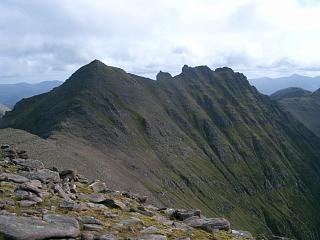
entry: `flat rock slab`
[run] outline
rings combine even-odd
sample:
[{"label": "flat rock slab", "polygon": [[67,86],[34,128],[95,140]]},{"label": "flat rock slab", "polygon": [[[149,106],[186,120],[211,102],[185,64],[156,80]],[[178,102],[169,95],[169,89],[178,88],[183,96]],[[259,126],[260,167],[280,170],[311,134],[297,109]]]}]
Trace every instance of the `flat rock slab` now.
[{"label": "flat rock slab", "polygon": [[30,171],[26,171],[20,172],[21,175],[31,180],[38,180],[42,182],[43,183],[56,182],[60,182],[60,177],[58,172],[55,172],[48,169],[39,169],[41,170]]},{"label": "flat rock slab", "polygon": [[206,231],[211,233],[217,230],[224,230],[228,231],[230,228],[230,222],[227,220],[223,218],[204,218],[194,217],[190,217],[184,221],[184,223],[191,227],[202,229]]},{"label": "flat rock slab", "polygon": [[17,174],[7,173],[2,173],[0,176],[0,181],[9,181],[17,183],[24,183],[29,181],[29,179],[23,176]]},{"label": "flat rock slab", "polygon": [[102,194],[99,193],[95,194],[81,194],[79,197],[80,199],[87,200],[93,203],[103,203],[107,198],[105,194]]},{"label": "flat rock slab", "polygon": [[18,165],[31,169],[40,169],[44,168],[44,164],[41,161],[32,159],[13,159],[12,162],[16,164],[17,165]]},{"label": "flat rock slab", "polygon": [[167,240],[167,237],[163,235],[153,234],[149,234],[138,238],[134,238],[133,240]]},{"label": "flat rock slab", "polygon": [[10,216],[0,215],[0,236],[3,235],[5,239],[26,240],[39,240],[51,238],[74,238],[80,235],[79,225],[77,221],[73,218],[56,215],[45,215],[43,220],[34,218],[24,217]]}]

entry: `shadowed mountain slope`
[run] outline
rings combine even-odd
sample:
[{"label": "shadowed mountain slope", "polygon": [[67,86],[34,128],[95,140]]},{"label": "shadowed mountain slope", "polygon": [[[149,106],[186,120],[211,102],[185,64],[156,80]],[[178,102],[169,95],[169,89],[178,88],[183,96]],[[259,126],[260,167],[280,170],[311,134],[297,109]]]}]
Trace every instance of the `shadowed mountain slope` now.
[{"label": "shadowed mountain slope", "polygon": [[270,95],[271,98],[278,101],[283,99],[299,97],[304,97],[308,96],[312,94],[312,92],[305,90],[301,88],[294,87],[290,87],[290,88],[283,89],[276,92]]},{"label": "shadowed mountain slope", "polygon": [[320,137],[320,124],[319,120],[320,116],[320,89],[312,93],[304,90],[305,94],[300,91],[301,94],[291,95],[286,94],[279,98],[276,96],[280,91],[270,96],[278,101],[281,107],[285,110],[289,112],[306,126],[318,136]]},{"label": "shadowed mountain slope", "polygon": [[213,71],[206,66],[192,67],[184,66],[181,74],[173,77],[169,74],[160,72],[155,81],[127,73],[120,69],[107,66],[96,60],[76,71],[64,84],[50,92],[20,101],[11,112],[7,113],[2,121],[2,126],[23,129],[45,138],[54,139],[79,151],[79,155],[86,155],[86,174],[93,177],[98,176],[109,184],[123,184],[124,188],[131,189],[151,195],[157,201],[165,205],[189,207],[197,207],[210,216],[224,216],[231,220],[233,225],[258,233],[267,233],[294,237],[298,239],[319,239],[320,211],[320,140],[299,122],[281,110],[276,103],[250,86],[245,76],[228,68],[220,68]]}]

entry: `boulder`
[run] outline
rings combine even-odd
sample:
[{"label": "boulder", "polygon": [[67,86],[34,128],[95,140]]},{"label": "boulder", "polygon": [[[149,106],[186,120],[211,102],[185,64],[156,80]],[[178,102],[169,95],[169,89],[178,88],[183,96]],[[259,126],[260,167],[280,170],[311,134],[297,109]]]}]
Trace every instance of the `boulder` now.
[{"label": "boulder", "polygon": [[27,217],[20,217],[14,216],[0,215],[0,236],[4,236],[4,239],[27,240],[39,240],[53,238],[75,238],[80,235],[79,224],[74,218],[55,215],[44,215],[43,220]]},{"label": "boulder", "polygon": [[124,203],[119,200],[113,199],[105,199],[102,203],[109,207],[119,209],[126,210],[127,208],[127,207]]},{"label": "boulder", "polygon": [[104,192],[108,189],[105,183],[100,181],[96,181],[94,182],[88,186],[92,188],[94,192],[100,193]]},{"label": "boulder", "polygon": [[227,220],[223,218],[201,218],[194,216],[196,217],[191,217],[185,220],[184,219],[184,223],[191,227],[196,228],[202,229],[210,233],[211,233],[217,230],[223,230],[228,231],[230,228],[230,222]]},{"label": "boulder", "polygon": [[72,169],[67,169],[69,170],[64,170],[60,172],[59,173],[61,179],[69,178],[67,179],[71,180],[77,180],[77,171]]},{"label": "boulder", "polygon": [[189,210],[179,209],[177,210],[176,210],[172,213],[172,217],[178,220],[183,221],[187,219],[188,218],[195,216],[200,217],[201,215],[201,211],[197,209],[195,210]]}]

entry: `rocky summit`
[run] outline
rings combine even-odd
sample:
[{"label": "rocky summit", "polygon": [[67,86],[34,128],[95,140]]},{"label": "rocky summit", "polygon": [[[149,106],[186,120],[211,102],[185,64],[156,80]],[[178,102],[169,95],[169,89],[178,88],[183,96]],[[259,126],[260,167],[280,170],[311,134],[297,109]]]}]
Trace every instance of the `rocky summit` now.
[{"label": "rocky summit", "polygon": [[201,210],[192,210],[165,208],[159,208],[148,203],[147,197],[123,191],[117,191],[109,189],[106,184],[98,180],[90,182],[83,176],[79,174],[74,170],[67,170],[59,171],[55,168],[47,169],[39,160],[29,159],[25,151],[17,151],[14,147],[7,145],[1,145],[0,168],[0,239],[31,240],[54,239],[113,240],[117,239],[140,240],[160,240],[173,239],[177,240],[200,239],[213,239],[217,240],[238,239],[254,239],[250,233],[245,231],[233,230],[229,221],[223,218],[208,218],[202,215]]},{"label": "rocky summit", "polygon": [[[69,167],[83,173],[89,179],[99,178],[110,188],[136,192],[142,195],[148,195],[150,201],[160,207],[169,207],[189,209],[199,209],[210,220],[188,219],[189,226],[211,229],[210,218],[224,218],[229,220],[235,229],[244,229],[254,234],[285,236],[301,240],[308,239],[320,239],[320,139],[304,125],[285,111],[269,97],[260,93],[250,85],[245,76],[226,67],[213,70],[206,66],[191,67],[184,65],[180,74],[173,76],[165,72],[159,72],[156,81],[135,75],[95,60],[79,69],[60,86],[49,92],[25,99],[17,103],[12,111],[6,113],[1,122],[1,127],[19,129],[40,137],[56,147],[55,154],[41,159],[49,167]],[[26,163],[23,167],[31,170],[18,175],[27,178],[34,178],[44,184],[58,181],[57,171],[42,169],[34,169],[39,163]],[[95,204],[104,201],[105,195],[78,195],[79,199]],[[103,184],[97,183],[90,188],[98,189],[105,188]],[[59,153],[73,153],[71,158],[63,157]],[[55,187],[55,192],[65,195],[59,187]],[[37,140],[39,147],[43,147],[44,141]],[[33,152],[29,152],[33,159],[39,159]],[[21,138],[16,138],[16,144],[21,143]],[[223,222],[219,222],[219,226],[226,226]],[[112,205],[118,203],[108,202]]]}]

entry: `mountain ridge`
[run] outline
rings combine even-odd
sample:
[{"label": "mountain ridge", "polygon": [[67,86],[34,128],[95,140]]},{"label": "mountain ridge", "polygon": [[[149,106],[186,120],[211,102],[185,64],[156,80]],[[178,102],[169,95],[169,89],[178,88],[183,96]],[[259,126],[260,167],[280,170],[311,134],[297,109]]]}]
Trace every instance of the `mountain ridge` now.
[{"label": "mountain ridge", "polygon": [[253,232],[275,233],[302,239],[307,236],[311,239],[319,239],[319,233],[316,227],[320,222],[320,216],[314,215],[315,209],[320,209],[319,202],[320,196],[318,183],[320,176],[319,149],[320,140],[299,122],[285,113],[267,96],[261,94],[251,86],[245,76],[228,68],[220,68],[213,71],[205,65],[193,68],[185,65],[179,75],[172,77],[167,74],[156,81],[127,73],[120,69],[107,66],[99,61],[94,61],[75,72],[64,84],[50,92],[21,101],[15,107],[12,112],[7,113],[2,121],[2,127],[12,127],[26,130],[46,138],[62,139],[67,145],[72,143],[78,148],[84,147],[88,150],[100,151],[103,156],[86,160],[94,172],[87,171],[92,177],[99,172],[104,180],[120,179],[134,189],[150,193],[152,197],[165,205],[173,205],[198,207],[211,216],[225,216],[233,221],[235,225]]}]

